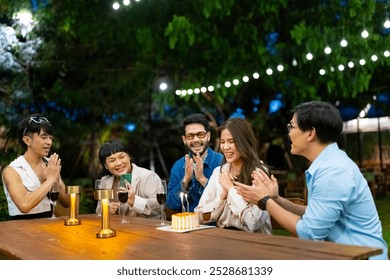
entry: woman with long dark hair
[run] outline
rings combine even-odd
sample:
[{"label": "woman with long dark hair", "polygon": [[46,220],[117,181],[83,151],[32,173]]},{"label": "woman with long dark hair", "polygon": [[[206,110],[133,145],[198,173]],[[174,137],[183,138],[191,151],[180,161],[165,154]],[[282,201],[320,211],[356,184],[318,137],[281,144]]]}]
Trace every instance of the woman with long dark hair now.
[{"label": "woman with long dark hair", "polygon": [[272,228],[269,214],[265,211],[260,210],[257,205],[254,205],[247,202],[239,195],[234,187],[234,182],[237,181],[246,184],[252,184],[252,173],[256,168],[260,168],[269,174],[269,169],[259,158],[257,152],[257,140],[251,127],[247,120],[240,118],[231,118],[221,125],[218,130],[218,134],[220,143],[220,149],[224,156],[221,166],[215,168],[213,173],[201,198],[198,207],[194,210],[201,213],[202,222],[205,224],[216,222],[217,226],[223,228],[235,228],[240,230],[258,232],[272,234]]}]

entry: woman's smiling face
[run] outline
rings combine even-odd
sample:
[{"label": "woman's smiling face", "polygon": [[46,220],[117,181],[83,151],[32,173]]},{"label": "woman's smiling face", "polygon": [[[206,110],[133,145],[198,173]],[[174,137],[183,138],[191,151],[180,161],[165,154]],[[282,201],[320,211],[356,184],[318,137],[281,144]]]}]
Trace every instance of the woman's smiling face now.
[{"label": "woman's smiling face", "polygon": [[124,152],[117,152],[107,157],[105,161],[107,169],[108,169],[111,174],[115,176],[119,176],[127,173],[130,172],[131,168],[130,158],[128,154]]},{"label": "woman's smiling face", "polygon": [[220,138],[220,148],[223,153],[225,157],[227,162],[231,163],[236,161],[240,161],[241,157],[236,147],[234,139],[232,135],[228,129],[225,129],[221,131]]}]

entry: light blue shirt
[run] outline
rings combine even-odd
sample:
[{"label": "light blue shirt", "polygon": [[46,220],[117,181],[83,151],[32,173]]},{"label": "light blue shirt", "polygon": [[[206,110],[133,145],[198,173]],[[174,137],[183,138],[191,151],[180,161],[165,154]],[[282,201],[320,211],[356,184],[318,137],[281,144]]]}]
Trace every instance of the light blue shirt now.
[{"label": "light blue shirt", "polygon": [[367,182],[360,171],[357,165],[349,158],[345,152],[339,149],[337,142],[327,146],[313,162],[310,167],[305,173],[308,192],[308,204],[305,213],[297,223],[296,228],[298,236],[303,239],[324,240],[344,244],[365,246],[383,248],[383,254],[371,257],[370,259],[388,259],[388,244],[383,240],[382,228],[376,207]]}]

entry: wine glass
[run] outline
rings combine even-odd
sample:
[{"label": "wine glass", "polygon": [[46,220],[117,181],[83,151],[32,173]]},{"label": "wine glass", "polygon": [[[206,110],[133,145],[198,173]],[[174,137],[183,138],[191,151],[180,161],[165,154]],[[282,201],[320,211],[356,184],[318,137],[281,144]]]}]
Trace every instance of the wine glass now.
[{"label": "wine glass", "polygon": [[122,215],[121,222],[122,224],[129,223],[129,221],[125,218],[126,210],[126,203],[128,199],[128,188],[124,180],[121,179],[118,186],[117,192],[118,196],[118,200],[120,201],[119,213],[120,215],[122,211]]},{"label": "wine glass", "polygon": [[157,200],[160,205],[161,209],[161,222],[157,225],[160,226],[165,226],[169,224],[166,221],[165,207],[167,191],[167,184],[166,180],[161,180],[161,184],[158,185],[156,195],[157,193]]},{"label": "wine glass", "polygon": [[49,192],[49,196],[50,202],[53,206],[52,212],[52,216],[48,219],[58,219],[55,215],[55,211],[58,198],[59,194],[59,184],[60,183],[56,182],[54,183],[53,183],[51,188]]},{"label": "wine glass", "polygon": [[[100,179],[96,179],[95,182],[95,190],[99,190],[104,189],[103,185],[102,184],[102,180]],[[101,200],[98,200],[97,204],[96,211],[97,216],[101,216],[102,212],[102,205]]]}]

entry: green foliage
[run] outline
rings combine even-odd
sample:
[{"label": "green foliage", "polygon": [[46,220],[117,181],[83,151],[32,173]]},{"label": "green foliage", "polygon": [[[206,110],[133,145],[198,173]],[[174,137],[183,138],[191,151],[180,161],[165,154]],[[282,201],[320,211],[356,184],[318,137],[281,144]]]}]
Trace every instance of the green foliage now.
[{"label": "green foliage", "polygon": [[185,46],[191,47],[194,44],[195,40],[194,28],[191,23],[190,23],[186,17],[181,17],[174,15],[173,20],[169,23],[165,32],[165,36],[169,37],[169,45],[171,49],[175,49],[175,47],[178,41],[182,42]]},{"label": "green foliage", "polygon": [[382,228],[383,236],[389,247],[390,247],[390,197],[386,196],[378,199],[375,201],[379,216],[382,224]]},{"label": "green foliage", "polygon": [[[101,143],[111,138],[119,138],[125,141],[137,158],[148,159],[157,134],[165,135],[164,141],[177,144],[177,134],[161,132],[164,128],[169,132],[180,122],[180,118],[192,112],[204,112],[220,123],[230,116],[237,108],[241,108],[257,130],[268,139],[284,134],[284,123],[289,119],[289,109],[305,100],[322,100],[331,102],[356,100],[357,106],[363,108],[376,94],[390,89],[386,75],[390,62],[382,54],[389,46],[389,36],[383,34],[379,23],[386,7],[384,3],[373,1],[347,1],[346,6],[335,0],[322,2],[314,1],[243,1],[225,0],[141,1],[114,11],[108,2],[80,0],[51,0],[46,8],[42,8],[34,14],[39,23],[28,38],[18,34],[19,43],[7,50],[20,69],[16,71],[0,68],[0,120],[7,129],[4,137],[10,138],[14,135],[11,126],[24,115],[37,111],[45,113],[55,125],[56,149],[63,156],[65,174],[72,178],[88,176],[96,177],[100,171],[96,156]],[[276,117],[268,115],[269,104],[278,93],[286,105]],[[31,45],[34,38],[41,38],[42,42],[31,62],[22,53]],[[215,90],[184,96],[176,96],[175,90],[202,88],[212,85]],[[10,18],[21,5],[31,5],[29,1],[11,1],[5,15]],[[163,78],[167,79],[172,83],[168,91],[161,93],[157,83]],[[122,128],[129,122],[136,124],[136,132],[125,132]],[[368,28],[371,35],[365,41],[359,36],[363,27]],[[355,68],[338,71],[338,65],[345,65],[353,60]],[[224,87],[225,81],[239,80],[239,86]],[[340,48],[339,41],[344,37],[349,40],[348,48]],[[368,56],[376,52],[380,59],[373,63]],[[323,50],[327,44],[333,49],[331,55],[326,55]],[[365,58],[367,62],[364,68],[357,63],[360,58]],[[315,58],[308,62],[306,55],[310,50]],[[321,67],[327,72],[324,76],[318,75]],[[272,76],[265,73],[267,68],[274,70]],[[258,79],[251,78],[254,72],[261,74]],[[275,70],[278,65],[284,65],[283,71]],[[246,74],[250,82],[241,81]],[[294,58],[298,63],[295,67],[291,63]],[[261,102],[255,108],[253,100]],[[170,161],[171,154],[163,154]],[[1,12],[6,6],[1,2]]]}]

